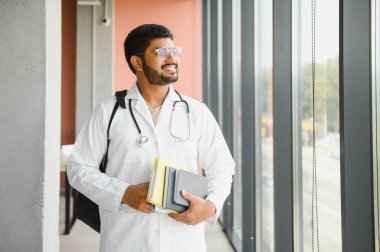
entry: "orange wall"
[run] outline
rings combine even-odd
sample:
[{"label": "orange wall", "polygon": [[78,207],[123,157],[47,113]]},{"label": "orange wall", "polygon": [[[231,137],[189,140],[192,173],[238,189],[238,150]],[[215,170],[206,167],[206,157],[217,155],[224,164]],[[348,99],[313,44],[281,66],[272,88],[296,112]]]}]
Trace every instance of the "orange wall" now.
[{"label": "orange wall", "polygon": [[164,25],[173,32],[175,45],[183,47],[183,54],[181,61],[179,80],[174,84],[174,88],[181,92],[198,100],[201,100],[202,94],[201,95],[202,85],[201,81],[202,65],[202,28],[201,24],[202,20],[202,4],[201,0],[141,0],[135,1],[119,0],[115,0],[115,62],[115,82],[114,84],[115,90],[129,89],[135,80],[135,77],[129,68],[124,56],[123,45],[125,38],[130,31],[141,24],[150,23],[155,23]]},{"label": "orange wall", "polygon": [[76,70],[76,0],[64,0],[62,3],[62,64],[61,79],[62,83],[61,92],[61,143],[63,145],[69,144],[73,144],[75,140],[75,92]]},{"label": "orange wall", "polygon": [[[201,24],[202,20],[202,4],[201,0],[141,0],[137,1],[121,0],[115,0],[115,47],[114,51],[115,57],[115,82],[114,84],[115,90],[128,89],[133,84],[135,77],[131,72],[124,58],[123,43],[129,31],[138,26],[145,23],[156,23],[161,24],[169,28],[174,33],[174,43],[184,48],[181,64],[179,81],[173,85],[179,91],[196,99],[201,100],[202,94],[201,95],[202,85],[201,81],[202,61],[202,28]],[[61,123],[61,145],[73,144],[75,140],[75,107],[76,55],[76,0],[66,0],[62,2],[62,56]]]}]

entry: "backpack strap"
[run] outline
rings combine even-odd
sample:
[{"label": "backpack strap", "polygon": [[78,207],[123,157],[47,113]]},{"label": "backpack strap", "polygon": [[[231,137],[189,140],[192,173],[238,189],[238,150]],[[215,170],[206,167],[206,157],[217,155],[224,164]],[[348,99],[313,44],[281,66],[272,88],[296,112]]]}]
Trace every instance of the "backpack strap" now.
[{"label": "backpack strap", "polygon": [[107,145],[106,152],[103,157],[100,165],[99,168],[102,173],[105,173],[106,168],[108,160],[108,153],[109,145],[111,140],[109,138],[109,133],[112,121],[117,110],[119,106],[124,109],[126,109],[125,101],[125,97],[127,93],[127,90],[123,90],[121,91],[117,91],[115,94],[116,98],[116,102],[113,108],[109,122],[107,130]]},{"label": "backpack strap", "polygon": [[127,90],[123,90],[121,91],[117,91],[115,94],[117,101],[117,102],[121,108],[126,109],[125,99],[126,93],[127,95]]}]

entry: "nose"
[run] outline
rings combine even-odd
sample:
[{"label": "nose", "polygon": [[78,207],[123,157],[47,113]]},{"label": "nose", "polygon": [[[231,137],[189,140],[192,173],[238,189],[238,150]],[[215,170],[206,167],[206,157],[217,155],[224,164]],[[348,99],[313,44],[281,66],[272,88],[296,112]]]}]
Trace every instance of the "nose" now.
[{"label": "nose", "polygon": [[171,63],[175,62],[175,57],[172,52],[173,51],[169,51],[169,53],[166,58],[165,60],[167,63]]}]

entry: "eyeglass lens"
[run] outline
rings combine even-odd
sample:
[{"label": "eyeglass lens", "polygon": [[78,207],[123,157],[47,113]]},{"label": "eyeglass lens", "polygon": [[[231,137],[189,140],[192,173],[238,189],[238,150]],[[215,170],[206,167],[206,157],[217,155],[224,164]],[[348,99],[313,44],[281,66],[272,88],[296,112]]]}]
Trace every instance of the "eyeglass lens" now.
[{"label": "eyeglass lens", "polygon": [[182,48],[178,47],[173,47],[169,48],[163,47],[162,48],[158,48],[155,50],[157,53],[157,55],[162,57],[166,57],[168,56],[170,52],[174,55],[172,56],[180,56],[182,52]]}]

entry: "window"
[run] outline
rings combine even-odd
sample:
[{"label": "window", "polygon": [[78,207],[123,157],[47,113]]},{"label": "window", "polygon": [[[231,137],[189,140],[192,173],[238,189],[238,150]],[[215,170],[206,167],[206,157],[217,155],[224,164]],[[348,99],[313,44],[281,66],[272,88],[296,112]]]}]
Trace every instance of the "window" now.
[{"label": "window", "polygon": [[[317,232],[319,236],[319,245],[320,251],[342,251],[340,188],[340,154],[339,113],[339,0],[317,0],[316,5],[315,34],[316,38],[315,51],[315,100],[314,104],[316,170],[317,190],[313,189],[313,131],[312,46],[312,0],[305,1],[294,0],[293,26],[295,31],[293,35],[294,87],[293,93],[294,97],[293,105],[294,119],[294,155],[295,222],[295,251],[309,251],[312,247],[312,231],[314,227],[314,246],[317,247]],[[313,190],[317,193],[318,201],[313,200]],[[317,211],[312,212],[312,206],[317,207]]]},{"label": "window", "polygon": [[273,86],[272,79],[273,57],[273,37],[272,20],[273,6],[272,1],[261,0],[256,2],[255,11],[255,69],[255,102],[256,112],[255,116],[257,124],[256,141],[256,197],[256,251],[260,251],[265,252],[270,251],[274,251],[274,217],[273,184]]},{"label": "window", "polygon": [[240,17],[240,0],[236,1],[233,1],[232,6],[233,11],[232,15],[233,29],[232,28],[233,36],[233,47],[234,51],[232,55],[233,59],[232,69],[233,75],[233,123],[233,154],[236,165],[236,172],[234,177],[233,190],[233,231],[238,240],[242,241],[242,192],[241,163],[242,136],[241,129],[242,119],[240,98],[241,96],[241,78],[240,67],[241,63],[240,50],[240,32],[241,28]]}]

